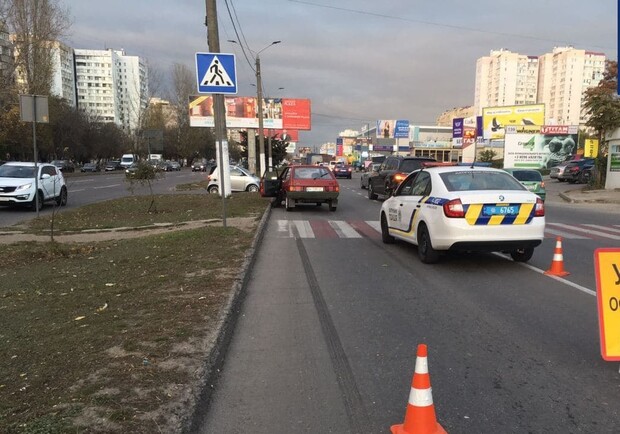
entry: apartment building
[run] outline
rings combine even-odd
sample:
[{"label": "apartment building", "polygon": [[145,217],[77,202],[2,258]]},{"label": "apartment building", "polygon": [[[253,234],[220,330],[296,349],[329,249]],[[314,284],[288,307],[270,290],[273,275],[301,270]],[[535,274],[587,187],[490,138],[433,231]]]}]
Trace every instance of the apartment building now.
[{"label": "apartment building", "polygon": [[538,64],[538,57],[519,54],[505,49],[491,51],[489,56],[478,58],[476,64],[476,73],[474,111],[475,115],[481,115],[484,107],[531,104],[536,103],[537,98]]},{"label": "apartment building", "polygon": [[598,85],[603,76],[605,69],[605,54],[592,52],[571,47],[555,47],[551,53],[547,53],[539,57],[538,97],[537,102],[545,104],[545,122],[549,124],[582,125],[587,121],[586,115],[582,108],[584,94],[587,89]]},{"label": "apartment building", "polygon": [[148,104],[148,75],[146,65],[139,56],[127,56],[123,50],[108,49],[103,50],[75,49],[77,104],[78,108],[90,114],[94,120],[104,122],[112,122],[120,126],[127,132],[131,132],[138,128],[141,119]]},{"label": "apartment building", "polygon": [[51,94],[63,98],[71,107],[76,108],[76,82],[73,49],[57,41],[50,43],[51,57],[53,67],[52,80],[50,88]]},{"label": "apartment building", "polygon": [[584,93],[588,88],[597,86],[602,78],[605,68],[605,54],[592,52],[571,47],[555,47],[552,52],[537,56],[526,56],[503,49],[492,51],[490,55],[477,59],[476,66],[475,101],[474,111],[478,115],[482,115],[482,108],[487,107],[541,103],[545,105],[545,124],[583,125],[587,120],[582,108]]},{"label": "apartment building", "polygon": [[9,36],[9,34],[3,24],[0,21],[0,105],[2,105],[3,101],[9,97],[4,92],[10,85],[13,81],[14,59],[13,48]]}]

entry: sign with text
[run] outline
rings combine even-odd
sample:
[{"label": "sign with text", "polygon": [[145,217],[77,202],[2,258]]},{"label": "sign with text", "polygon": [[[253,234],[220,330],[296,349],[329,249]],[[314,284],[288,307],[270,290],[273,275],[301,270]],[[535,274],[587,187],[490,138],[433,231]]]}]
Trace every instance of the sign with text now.
[{"label": "sign with text", "polygon": [[620,248],[600,248],[595,250],[594,255],[598,308],[601,353],[604,360],[611,361],[620,361]]},{"label": "sign with text", "polygon": [[578,126],[541,126],[522,125],[518,126],[507,126],[504,144],[504,168],[528,168],[532,169],[549,168],[558,165],[576,152],[578,140]]},{"label": "sign with text", "polygon": [[[263,103],[263,129],[311,130],[311,104],[309,99],[273,98],[264,98]],[[259,128],[257,97],[232,97],[226,96],[225,100],[226,114],[226,128]],[[195,127],[214,127],[213,102],[213,96],[189,96],[190,126]]]},{"label": "sign with text", "polygon": [[545,118],[545,108],[544,104],[533,104],[531,105],[505,106],[499,107],[489,107],[483,108],[482,121],[484,138],[488,140],[500,140],[504,139],[506,126],[543,126]]}]

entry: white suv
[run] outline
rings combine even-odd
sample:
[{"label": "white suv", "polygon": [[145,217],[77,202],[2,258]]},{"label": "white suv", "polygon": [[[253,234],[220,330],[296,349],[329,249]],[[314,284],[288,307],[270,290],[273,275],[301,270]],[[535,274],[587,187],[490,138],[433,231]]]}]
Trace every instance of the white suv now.
[{"label": "white suv", "polygon": [[39,209],[43,207],[44,202],[54,200],[58,206],[65,206],[67,203],[67,190],[64,177],[61,171],[55,166],[51,164],[43,163],[37,165],[38,173],[38,194],[35,195],[35,165],[31,162],[8,162],[0,166],[0,205],[11,205],[15,204],[28,206],[35,211],[36,207],[35,196],[39,203]]}]

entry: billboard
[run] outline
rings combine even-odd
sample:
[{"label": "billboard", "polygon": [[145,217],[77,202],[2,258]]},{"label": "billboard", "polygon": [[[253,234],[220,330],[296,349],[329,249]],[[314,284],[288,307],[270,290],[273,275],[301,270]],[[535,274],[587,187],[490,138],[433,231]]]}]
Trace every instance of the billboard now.
[{"label": "billboard", "polygon": [[[263,129],[311,130],[311,105],[309,99],[265,98],[263,102]],[[234,97],[225,97],[226,123],[226,128],[259,128],[257,97]],[[202,96],[189,96],[190,127],[214,127],[213,97],[209,95]]]},{"label": "billboard", "polygon": [[483,117],[483,135],[485,140],[503,140],[505,135],[505,130],[506,126],[540,126],[544,124],[545,115],[544,104],[534,104],[532,105],[504,106],[502,107],[489,107],[483,108],[482,119]]},{"label": "billboard", "polygon": [[409,120],[378,120],[376,130],[377,134],[377,138],[409,138]]},{"label": "billboard", "polygon": [[578,126],[514,126],[506,128],[504,147],[504,168],[529,168],[533,169],[553,167],[564,161],[570,155],[576,153],[578,140]]}]

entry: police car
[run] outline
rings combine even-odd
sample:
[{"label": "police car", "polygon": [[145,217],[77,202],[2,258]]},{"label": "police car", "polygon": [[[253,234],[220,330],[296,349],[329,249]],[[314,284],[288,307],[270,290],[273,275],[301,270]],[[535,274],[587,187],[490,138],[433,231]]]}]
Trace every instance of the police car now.
[{"label": "police car", "polygon": [[433,263],[438,261],[441,253],[447,251],[500,251],[509,253],[515,261],[526,262],[532,257],[535,247],[541,244],[544,238],[545,220],[544,202],[535,194],[528,191],[526,187],[505,171],[488,167],[453,165],[438,165],[423,168],[412,173],[404,179],[391,197],[383,202],[380,213],[382,238],[384,243],[391,243],[398,239],[417,245],[420,259],[425,263]]}]

